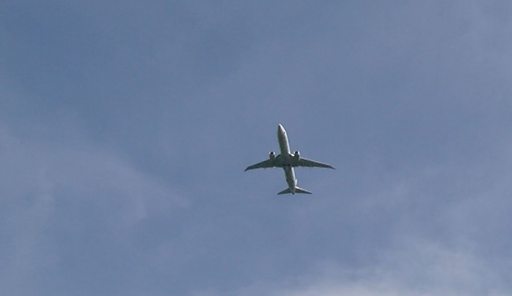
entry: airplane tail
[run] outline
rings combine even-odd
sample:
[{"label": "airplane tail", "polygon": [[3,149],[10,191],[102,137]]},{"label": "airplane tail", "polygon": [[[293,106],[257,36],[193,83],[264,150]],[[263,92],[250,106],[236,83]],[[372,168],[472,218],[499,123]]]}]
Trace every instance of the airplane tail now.
[{"label": "airplane tail", "polygon": [[[312,194],[312,193],[304,189],[299,187],[295,187],[295,193]],[[289,189],[291,188],[288,188],[278,193],[278,195],[284,194],[288,194],[292,193],[293,194],[291,190]]]}]

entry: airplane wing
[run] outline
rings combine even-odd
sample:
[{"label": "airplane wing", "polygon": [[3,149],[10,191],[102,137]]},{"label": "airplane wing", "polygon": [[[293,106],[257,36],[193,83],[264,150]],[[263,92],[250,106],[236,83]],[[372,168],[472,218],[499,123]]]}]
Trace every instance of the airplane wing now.
[{"label": "airplane wing", "polygon": [[254,169],[263,168],[268,168],[275,167],[275,160],[269,159],[266,160],[247,167],[245,170],[245,171]]},{"label": "airplane wing", "polygon": [[328,164],[323,163],[307,159],[301,157],[301,158],[298,159],[293,161],[292,166],[312,167],[329,168],[334,169],[334,167]]}]

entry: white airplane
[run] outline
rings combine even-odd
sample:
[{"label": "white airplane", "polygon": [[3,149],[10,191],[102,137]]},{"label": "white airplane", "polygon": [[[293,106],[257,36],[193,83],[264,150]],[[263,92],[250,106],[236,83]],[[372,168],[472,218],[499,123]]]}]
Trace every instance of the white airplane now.
[{"label": "white airplane", "polygon": [[294,154],[291,154],[287,134],[283,126],[279,123],[277,135],[281,153],[277,157],[273,151],[269,153],[269,159],[247,167],[244,171],[260,168],[282,167],[285,173],[286,179],[288,184],[288,188],[278,193],[279,194],[285,194],[292,193],[290,194],[300,193],[311,194],[311,192],[297,186],[297,179],[295,178],[294,167],[317,167],[334,169],[334,167],[330,165],[307,159],[300,157],[299,151],[295,151]]}]

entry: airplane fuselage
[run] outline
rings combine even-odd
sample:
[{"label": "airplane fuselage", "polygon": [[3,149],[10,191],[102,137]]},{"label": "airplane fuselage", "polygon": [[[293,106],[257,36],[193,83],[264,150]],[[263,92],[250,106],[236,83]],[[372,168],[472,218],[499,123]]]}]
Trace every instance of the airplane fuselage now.
[{"label": "airplane fuselage", "polygon": [[283,168],[285,175],[286,181],[292,194],[295,194],[297,183],[294,170],[290,163],[291,154],[290,151],[288,138],[285,130],[283,126],[279,124],[277,133],[280,149],[281,155],[280,153],[281,160],[283,164]]}]

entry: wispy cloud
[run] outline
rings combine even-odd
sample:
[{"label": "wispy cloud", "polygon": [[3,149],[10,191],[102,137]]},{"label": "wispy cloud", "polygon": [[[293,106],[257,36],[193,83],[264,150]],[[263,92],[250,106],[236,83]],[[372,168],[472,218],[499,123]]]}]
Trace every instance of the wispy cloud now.
[{"label": "wispy cloud", "polygon": [[[187,199],[174,190],[170,184],[142,172],[128,161],[119,157],[115,153],[88,140],[69,140],[63,139],[43,140],[25,135],[14,134],[6,124],[0,124],[0,142],[2,170],[0,170],[0,235],[2,242],[0,246],[0,258],[3,263],[0,269],[0,283],[5,291],[14,294],[31,294],[45,285],[45,280],[48,276],[62,277],[63,264],[67,264],[62,257],[69,253],[79,254],[85,252],[79,248],[75,249],[69,242],[77,239],[87,243],[87,239],[110,234],[118,239],[125,240],[133,235],[132,228],[143,221],[162,215],[167,215],[188,205]],[[97,255],[85,256],[90,259],[101,260]],[[57,273],[50,276],[44,270]],[[24,285],[27,281],[33,285]]]}]

